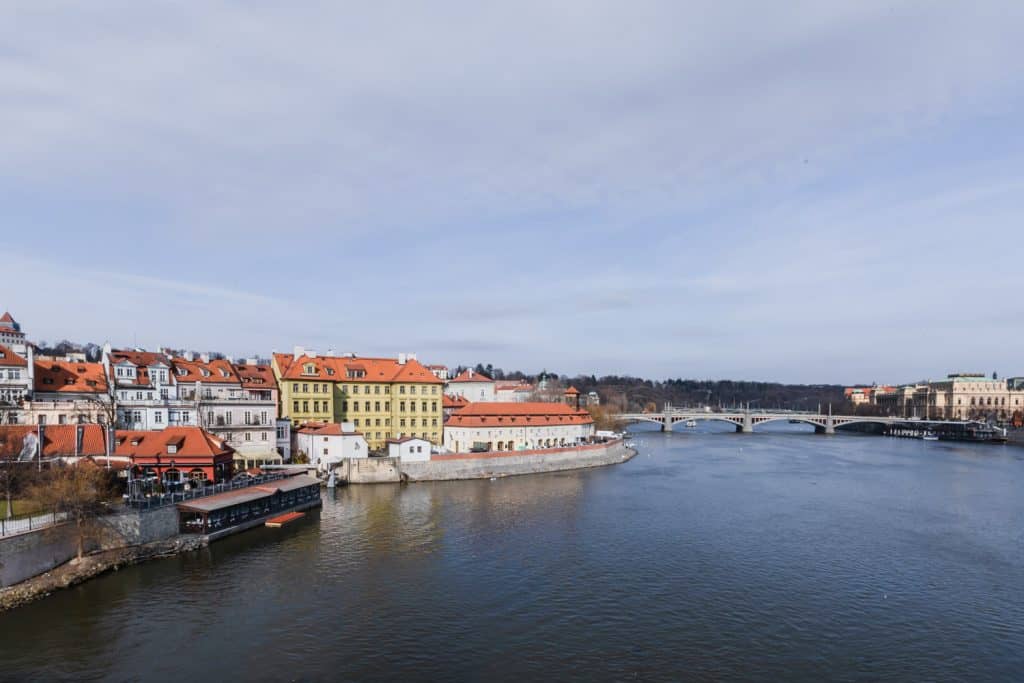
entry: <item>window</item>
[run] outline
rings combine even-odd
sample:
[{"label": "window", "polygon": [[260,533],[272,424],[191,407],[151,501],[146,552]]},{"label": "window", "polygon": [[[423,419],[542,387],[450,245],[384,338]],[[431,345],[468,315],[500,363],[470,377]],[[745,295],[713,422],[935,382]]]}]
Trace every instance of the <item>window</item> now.
[{"label": "window", "polygon": [[309,402],[305,399],[302,403],[303,412],[308,412],[309,410]]},{"label": "window", "polygon": [[374,392],[375,394],[379,394],[381,393],[381,389],[380,385],[375,385],[374,388]]},{"label": "window", "polygon": [[294,392],[298,392],[298,385],[297,383],[293,383],[292,386],[292,391]]},{"label": "window", "polygon": [[369,400],[364,403],[364,409],[366,412],[370,412],[371,408],[371,404]]},{"label": "window", "polygon": [[323,449],[323,454],[324,456],[328,455],[328,449],[326,448]]},{"label": "window", "polygon": [[181,413],[182,417],[182,422],[185,423],[189,423],[190,421],[190,414],[188,411],[184,411]]},{"label": "window", "polygon": [[359,419],[357,418],[353,420],[353,423],[355,427],[359,427]]},{"label": "window", "polygon": [[245,411],[244,414],[244,421],[246,425],[251,424],[251,415],[250,411]]},{"label": "window", "polygon": [[41,425],[46,425],[46,415],[39,415],[38,418],[38,424]]},{"label": "window", "polygon": [[58,424],[67,424],[67,416],[63,414],[62,414],[58,416]]},{"label": "window", "polygon": [[245,441],[251,441],[251,433],[247,432],[245,434]]},{"label": "window", "polygon": [[422,401],[421,408],[422,412],[427,412],[428,408],[428,405],[426,401]]},{"label": "window", "polygon": [[381,405],[380,401],[375,401],[374,406],[374,410],[378,413],[381,409]]},{"label": "window", "polygon": [[405,401],[401,401],[399,405],[399,409],[401,413],[406,411],[406,403]]},{"label": "window", "polygon": [[438,393],[438,388],[436,385],[432,387],[432,391],[431,393],[435,395]]},{"label": "window", "polygon": [[261,417],[260,424],[267,424],[269,423],[268,416],[268,412],[266,411],[262,411],[261,413]]},{"label": "window", "polygon": [[401,427],[405,427],[406,425],[406,420],[403,418],[401,418],[399,422],[399,426]]},{"label": "window", "polygon": [[315,393],[319,393],[319,389],[320,385],[315,383],[313,385],[313,392]]},{"label": "window", "polygon": [[405,394],[406,392],[406,387],[403,385],[402,384],[399,388],[399,393],[401,394]]},{"label": "window", "polygon": [[267,441],[267,432],[263,431],[265,432],[261,432],[261,441]]},{"label": "window", "polygon": [[328,384],[324,383],[322,386],[322,391],[323,393],[327,393],[329,391],[328,386]]},{"label": "window", "polygon": [[302,392],[304,393],[308,393],[308,385],[307,383],[303,383],[302,386]]},{"label": "window", "polygon": [[297,401],[293,401],[293,412],[299,412],[299,401],[295,400]]},{"label": "window", "polygon": [[385,403],[385,411],[388,412],[390,411],[390,403],[391,402],[387,401]]},{"label": "window", "polygon": [[359,408],[359,402],[357,401],[351,401],[350,403],[352,412],[358,412]]},{"label": "window", "polygon": [[157,424],[161,424],[163,421],[163,415],[161,411],[156,411],[154,414],[154,422]]}]

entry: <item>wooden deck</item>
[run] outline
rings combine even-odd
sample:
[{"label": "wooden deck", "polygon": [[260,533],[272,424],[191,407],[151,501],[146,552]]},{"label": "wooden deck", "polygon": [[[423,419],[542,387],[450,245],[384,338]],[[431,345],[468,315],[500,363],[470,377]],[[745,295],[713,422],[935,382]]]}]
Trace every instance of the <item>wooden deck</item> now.
[{"label": "wooden deck", "polygon": [[265,522],[265,527],[275,528],[279,528],[287,524],[297,520],[305,516],[305,512],[299,512],[294,511],[273,517]]}]

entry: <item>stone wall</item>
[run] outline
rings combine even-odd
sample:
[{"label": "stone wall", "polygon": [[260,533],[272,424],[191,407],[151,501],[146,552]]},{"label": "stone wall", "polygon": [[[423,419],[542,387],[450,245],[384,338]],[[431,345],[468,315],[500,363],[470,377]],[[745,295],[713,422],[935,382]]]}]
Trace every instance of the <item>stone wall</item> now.
[{"label": "stone wall", "polygon": [[0,538],[0,587],[11,585],[47,571],[70,560],[77,553],[77,537],[74,525],[65,523],[42,530]]},{"label": "stone wall", "polygon": [[409,482],[489,478],[569,470],[603,466],[625,462],[636,454],[620,441],[608,444],[574,448],[521,452],[510,452],[483,454],[464,454],[433,456],[430,462],[402,463],[402,472]]},{"label": "stone wall", "polygon": [[152,510],[144,511],[128,510],[101,518],[102,523],[111,530],[111,538],[104,543],[105,547],[141,545],[168,539],[178,534],[178,514],[176,506],[172,505]]},{"label": "stone wall", "polygon": [[336,467],[335,472],[340,481],[352,484],[395,483],[400,482],[400,462],[399,458],[385,457],[378,458],[346,458]]}]

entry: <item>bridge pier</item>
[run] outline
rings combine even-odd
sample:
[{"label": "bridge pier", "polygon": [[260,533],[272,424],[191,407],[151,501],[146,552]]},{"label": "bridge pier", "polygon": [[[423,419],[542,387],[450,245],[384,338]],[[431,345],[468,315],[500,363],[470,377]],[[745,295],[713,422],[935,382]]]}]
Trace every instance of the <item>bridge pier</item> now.
[{"label": "bridge pier", "polygon": [[738,426],[738,431],[742,433],[753,433],[753,418],[749,412],[743,415],[743,421],[741,426]]},{"label": "bridge pier", "polygon": [[663,419],[661,431],[668,433],[672,432],[673,421],[671,415],[667,412],[663,415]]},{"label": "bridge pier", "polygon": [[825,435],[835,435],[835,427],[833,418],[831,414],[829,414],[826,419],[824,431]]}]

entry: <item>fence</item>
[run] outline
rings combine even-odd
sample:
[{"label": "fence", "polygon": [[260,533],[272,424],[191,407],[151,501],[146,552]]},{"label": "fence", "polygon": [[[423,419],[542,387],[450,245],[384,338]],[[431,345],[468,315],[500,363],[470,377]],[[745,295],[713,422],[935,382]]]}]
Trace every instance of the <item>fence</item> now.
[{"label": "fence", "polygon": [[0,519],[0,537],[40,530],[57,524],[67,520],[67,513],[52,513],[9,519]]},{"label": "fence", "polygon": [[237,478],[230,481],[210,486],[197,487],[177,492],[145,495],[138,493],[134,493],[125,500],[126,505],[135,509],[148,510],[173,505],[180,502],[246,488],[282,479],[289,475],[281,473],[268,473],[258,476]]}]

